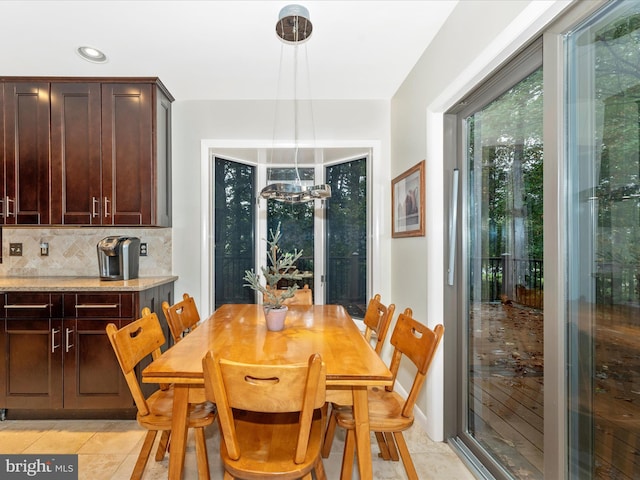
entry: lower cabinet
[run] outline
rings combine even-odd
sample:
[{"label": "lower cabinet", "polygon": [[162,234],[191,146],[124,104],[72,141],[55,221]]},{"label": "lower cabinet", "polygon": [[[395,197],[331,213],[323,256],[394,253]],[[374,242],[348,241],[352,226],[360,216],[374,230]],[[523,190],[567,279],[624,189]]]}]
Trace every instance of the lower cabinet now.
[{"label": "lower cabinet", "polygon": [[138,318],[143,307],[148,307],[157,312],[168,340],[170,334],[160,307],[163,300],[173,301],[173,284],[168,284],[138,292],[6,292],[0,295],[0,303],[2,318],[0,329],[0,390],[0,407],[3,418],[7,410],[10,419],[12,409],[23,411],[34,410],[72,414],[77,418],[82,418],[82,412],[101,411],[106,418],[120,411],[135,411],[135,406],[105,331],[107,324],[114,323],[118,328]]}]

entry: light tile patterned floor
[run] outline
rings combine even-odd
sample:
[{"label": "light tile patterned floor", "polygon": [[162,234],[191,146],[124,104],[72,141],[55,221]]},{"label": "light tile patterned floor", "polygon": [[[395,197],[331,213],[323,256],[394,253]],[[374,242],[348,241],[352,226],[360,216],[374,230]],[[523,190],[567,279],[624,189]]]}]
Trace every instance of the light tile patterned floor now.
[{"label": "light tile patterned floor", "polygon": [[[79,480],[129,479],[142,444],[145,431],[133,421],[93,420],[7,420],[0,423],[0,453],[78,453]],[[473,476],[447,444],[433,441],[415,424],[405,435],[418,473],[422,480],[474,480]],[[372,436],[374,480],[401,480],[407,478],[401,462],[386,462],[377,457],[377,447]],[[219,434],[217,426],[213,425],[206,431],[211,480],[222,479],[222,469],[218,454]],[[323,460],[328,480],[339,479],[344,438],[344,432],[339,430],[334,441],[330,458]],[[168,457],[160,462],[155,462],[152,455],[145,471],[144,480],[167,479]],[[190,435],[185,463],[185,479],[197,479],[195,445]]]}]

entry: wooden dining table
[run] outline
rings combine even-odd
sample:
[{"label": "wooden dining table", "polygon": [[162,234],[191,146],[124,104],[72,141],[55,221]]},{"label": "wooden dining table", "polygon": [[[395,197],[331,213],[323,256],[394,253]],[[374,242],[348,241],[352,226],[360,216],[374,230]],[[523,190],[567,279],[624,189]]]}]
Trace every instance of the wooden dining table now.
[{"label": "wooden dining table", "polygon": [[317,352],[321,355],[326,367],[327,401],[343,405],[352,405],[355,419],[356,449],[360,478],[372,478],[372,460],[370,438],[367,387],[392,385],[392,373],[365,339],[351,317],[343,307],[338,305],[290,305],[283,331],[267,331],[262,306],[250,304],[228,304],[220,307],[194,330],[147,366],[142,373],[143,383],[169,383],[174,385],[174,397],[169,465],[169,479],[182,479],[187,433],[188,403],[204,399],[202,358],[209,351],[228,359],[247,363],[266,364],[281,364],[307,362],[310,355]]}]

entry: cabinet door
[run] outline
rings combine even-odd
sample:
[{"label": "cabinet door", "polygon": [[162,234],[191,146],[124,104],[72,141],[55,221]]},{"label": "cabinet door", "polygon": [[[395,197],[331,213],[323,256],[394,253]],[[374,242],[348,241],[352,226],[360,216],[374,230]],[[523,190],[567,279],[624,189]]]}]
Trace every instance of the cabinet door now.
[{"label": "cabinet door", "polygon": [[155,126],[156,142],[155,175],[155,181],[153,187],[155,191],[155,206],[152,220],[156,226],[170,227],[172,223],[172,186],[171,181],[172,177],[171,162],[171,100],[161,89],[156,88],[157,97],[156,102],[156,122]]},{"label": "cabinet door", "polygon": [[105,331],[107,325],[112,322],[120,329],[122,320],[117,319],[109,320],[65,319],[63,325],[64,347],[64,409],[100,409],[131,408],[135,406],[129,390]]},{"label": "cabinet door", "polygon": [[32,293],[13,293],[0,294],[0,365],[0,408],[31,409],[62,408],[62,322],[60,318],[62,309],[61,295],[38,292]]},{"label": "cabinet door", "polygon": [[50,224],[50,196],[49,192],[50,180],[50,162],[49,139],[50,124],[49,93],[49,83],[27,82],[6,82],[5,87],[5,171],[6,175],[5,224]]},{"label": "cabinet door", "polygon": [[151,84],[102,84],[102,154],[103,160],[102,197],[102,223],[117,225],[152,225],[152,186],[154,182],[153,173],[152,88]]},{"label": "cabinet door", "polygon": [[52,224],[79,225],[100,224],[102,220],[101,209],[102,201],[101,182],[101,90],[99,83],[51,83],[51,146],[52,168]]},{"label": "cabinet door", "polygon": [[61,319],[31,319],[7,318],[2,320],[0,331],[0,347],[3,352],[0,358],[0,376],[3,386],[0,395],[0,407],[5,408],[25,409],[62,408],[62,352]]},{"label": "cabinet door", "polygon": [[[5,108],[4,95],[4,83],[0,81],[0,225],[5,224],[6,188],[5,190],[6,181],[5,158],[5,148],[4,115],[3,113]],[[0,262],[1,260],[1,252],[0,254]]]}]

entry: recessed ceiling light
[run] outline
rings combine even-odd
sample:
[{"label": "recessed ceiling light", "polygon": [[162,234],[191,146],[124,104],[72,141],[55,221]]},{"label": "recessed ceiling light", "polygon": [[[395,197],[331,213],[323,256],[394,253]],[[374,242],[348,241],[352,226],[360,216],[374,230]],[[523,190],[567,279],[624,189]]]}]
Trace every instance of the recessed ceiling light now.
[{"label": "recessed ceiling light", "polygon": [[87,46],[78,47],[77,52],[82,58],[90,62],[97,63],[103,63],[107,62],[107,56],[101,51],[95,48]]}]

